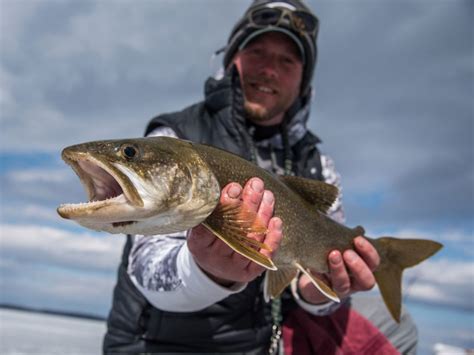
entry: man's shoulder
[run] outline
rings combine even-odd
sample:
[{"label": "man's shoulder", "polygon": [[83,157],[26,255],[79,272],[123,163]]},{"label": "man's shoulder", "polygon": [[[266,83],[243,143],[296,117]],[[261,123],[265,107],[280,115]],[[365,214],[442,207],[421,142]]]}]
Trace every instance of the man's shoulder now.
[{"label": "man's shoulder", "polygon": [[200,116],[205,110],[205,101],[201,101],[190,105],[180,110],[163,113],[157,115],[151,120],[170,120],[168,119],[177,120],[183,120],[189,117],[195,118],[196,116]]},{"label": "man's shoulder", "polygon": [[178,131],[180,127],[188,125],[192,123],[196,123],[205,116],[205,104],[202,100],[201,102],[195,103],[182,109],[182,110],[158,114],[150,120],[146,128],[145,135],[152,131],[156,128],[160,126],[167,126],[172,128]]},{"label": "man's shoulder", "polygon": [[298,140],[295,145],[295,149],[299,150],[312,149],[319,150],[318,146],[322,143],[322,141],[318,136],[308,129],[304,134],[301,139]]}]

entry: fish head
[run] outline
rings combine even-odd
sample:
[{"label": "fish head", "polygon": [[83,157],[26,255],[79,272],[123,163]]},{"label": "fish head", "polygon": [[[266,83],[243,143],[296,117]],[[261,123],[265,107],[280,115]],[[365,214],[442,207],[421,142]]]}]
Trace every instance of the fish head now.
[{"label": "fish head", "polygon": [[216,207],[220,194],[219,183],[208,166],[193,148],[190,142],[167,137],[151,137],[145,138],[89,142],[65,148],[62,153],[63,160],[70,165],[79,177],[88,195],[88,202],[76,204],[64,204],[59,206],[57,211],[61,217],[73,220],[88,228],[111,233],[142,234],[149,235],[171,233],[186,230],[202,222]]}]

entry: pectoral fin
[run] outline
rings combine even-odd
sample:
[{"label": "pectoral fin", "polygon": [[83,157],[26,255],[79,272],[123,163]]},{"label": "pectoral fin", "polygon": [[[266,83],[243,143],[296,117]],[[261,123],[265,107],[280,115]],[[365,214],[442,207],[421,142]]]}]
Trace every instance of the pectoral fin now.
[{"label": "pectoral fin", "polygon": [[248,234],[265,234],[267,230],[266,226],[258,220],[256,213],[242,209],[242,204],[239,202],[234,205],[223,207],[220,204],[207,219],[202,224],[212,232],[225,243],[235,251],[256,263],[270,270],[278,270],[270,258],[260,253],[258,250],[263,249],[271,251],[271,248],[267,245],[249,237]]},{"label": "pectoral fin", "polygon": [[295,261],[295,266],[307,276],[309,277],[315,287],[322,293],[331,300],[339,303],[341,301],[336,293],[336,292],[321,279],[320,279],[315,275],[311,274],[309,270],[305,268],[300,264],[296,262]]},{"label": "pectoral fin", "polygon": [[296,268],[281,268],[276,271],[267,271],[265,275],[264,284],[264,298],[267,303],[271,299],[279,296],[283,291],[291,282],[296,275],[297,277],[298,271]]}]

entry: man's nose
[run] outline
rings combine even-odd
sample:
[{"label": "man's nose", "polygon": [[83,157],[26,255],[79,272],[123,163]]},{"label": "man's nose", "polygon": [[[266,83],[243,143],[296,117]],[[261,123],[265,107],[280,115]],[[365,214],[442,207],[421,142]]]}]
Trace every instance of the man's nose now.
[{"label": "man's nose", "polygon": [[261,59],[263,60],[262,61],[260,67],[260,72],[266,76],[267,77],[275,78],[278,77],[278,67],[277,58],[272,55],[268,55]]}]

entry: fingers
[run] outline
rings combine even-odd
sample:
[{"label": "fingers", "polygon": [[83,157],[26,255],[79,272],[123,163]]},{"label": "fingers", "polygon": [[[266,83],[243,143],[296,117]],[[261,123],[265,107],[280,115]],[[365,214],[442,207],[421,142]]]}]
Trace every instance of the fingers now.
[{"label": "fingers", "polygon": [[[232,182],[225,186],[222,190],[220,198],[220,203],[223,205],[227,205],[235,203],[239,201],[242,193],[242,188],[239,183]],[[211,233],[213,238],[212,243],[208,244],[208,254],[215,258],[220,257],[225,258],[231,258],[234,252],[230,247],[221,240]]]},{"label": "fingers", "polygon": [[[233,182],[225,186],[222,190],[220,199],[220,203],[223,205],[232,204],[239,201],[242,195],[243,190],[240,184]],[[218,255],[226,257],[231,257],[234,252],[231,248],[218,238],[214,236],[215,240],[209,252],[217,256]]]},{"label": "fingers", "polygon": [[[282,220],[278,217],[273,217],[268,224],[268,231],[265,237],[264,242],[270,247],[271,251],[269,250],[261,249],[260,253],[272,259],[276,254],[283,238],[283,224]],[[236,264],[241,266],[250,268],[251,271],[255,271],[260,270],[260,273],[266,270],[265,268],[259,265],[252,262],[245,257],[237,253],[234,253],[233,260]]]},{"label": "fingers", "polygon": [[[342,253],[336,249],[330,252],[328,257],[329,273],[329,281],[333,289],[341,298],[346,297],[352,293],[358,291],[367,291],[374,287],[375,283],[375,279],[373,272],[378,266],[380,262],[380,258],[374,247],[364,237],[358,237],[354,239],[355,246],[355,250],[346,250]],[[309,283],[300,277],[300,290],[304,291],[307,299],[315,301],[315,303],[319,302],[321,298],[321,294],[315,293],[315,289],[306,287]]]},{"label": "fingers", "polygon": [[351,281],[342,256],[340,252],[334,249],[329,255],[329,261],[330,277],[332,286],[335,292],[342,297],[343,297],[349,294],[351,290]]},{"label": "fingers", "polygon": [[274,257],[281,243],[283,236],[283,224],[282,220],[278,217],[272,217],[268,225],[268,231],[265,238],[264,242],[270,247],[271,251],[267,250],[261,250],[261,253],[271,258]]},{"label": "fingers", "polygon": [[259,209],[264,193],[264,184],[262,180],[258,178],[253,178],[248,180],[243,189],[242,195],[243,203],[243,209],[249,211],[256,213]]},{"label": "fingers", "polygon": [[220,202],[222,204],[227,204],[235,202],[239,200],[241,196],[242,191],[242,187],[237,183],[233,182],[231,183],[230,183],[224,187],[221,193]]},{"label": "fingers", "polygon": [[364,260],[353,250],[346,250],[343,254],[343,258],[346,264],[348,269],[352,276],[352,288],[354,291],[367,290],[371,289],[375,284],[375,278],[371,270]]},{"label": "fingers", "polygon": [[[273,258],[278,250],[282,240],[283,236],[283,224],[281,219],[277,217],[274,217],[270,219],[268,226],[268,231],[265,237],[264,242],[270,247],[271,251],[262,249],[260,253],[271,258]],[[248,264],[248,268],[249,272],[254,273],[258,275],[267,270],[261,266],[253,262]]]},{"label": "fingers", "polygon": [[365,290],[369,290],[374,287],[376,281],[373,272],[378,266],[380,262],[380,257],[374,247],[365,238],[358,236],[354,241],[356,251],[350,250],[346,250],[343,255],[344,260],[349,271],[352,276],[352,289],[356,291]]},{"label": "fingers", "polygon": [[269,222],[273,215],[274,209],[274,196],[272,192],[268,190],[264,190],[263,197],[258,209],[257,213],[257,217],[261,223],[265,224],[263,225],[268,225]]},{"label": "fingers", "polygon": [[[256,212],[259,223],[267,227],[267,233],[264,235],[251,234],[251,237],[262,241],[271,248],[271,252],[267,250],[260,250],[260,253],[270,257],[273,257],[280,244],[282,237],[282,222],[280,218],[272,218],[274,206],[274,196],[272,192],[268,190],[264,190],[264,184],[262,180],[258,178],[251,178],[245,185],[242,192],[243,209],[249,211]],[[234,265],[245,268],[247,273],[257,275],[261,274],[266,269],[261,266],[234,252],[232,259]]]},{"label": "fingers", "polygon": [[[210,274],[223,279],[247,282],[252,280],[263,272],[264,268],[235,252],[223,242],[201,225],[192,229],[188,237],[188,247],[200,266]],[[249,234],[250,237],[254,237],[264,241],[272,250],[259,250],[263,254],[272,258],[279,246],[282,238],[282,221],[278,218],[272,218],[274,206],[274,195],[269,191],[264,189],[264,182],[258,178],[252,178],[242,187],[236,182],[230,183],[223,188],[220,198],[221,205],[228,205],[237,202],[242,203],[242,210],[251,212],[258,221],[258,225],[266,229],[267,234]]]},{"label": "fingers", "polygon": [[262,180],[258,178],[253,178],[248,180],[243,189],[239,184],[234,182],[230,183],[223,188],[220,199],[220,203],[224,204],[233,202],[241,198],[242,199],[243,209],[257,214],[264,224],[267,224],[273,213],[274,198],[272,192],[264,189],[264,184]]},{"label": "fingers", "polygon": [[380,262],[380,257],[378,253],[372,244],[368,242],[365,238],[359,236],[354,239],[354,242],[357,253],[360,255],[370,269],[372,272],[379,266]]},{"label": "fingers", "polygon": [[[329,263],[331,284],[335,292],[342,297],[346,296],[355,291],[369,290],[375,286],[375,278],[372,272],[372,268],[375,268],[379,262],[379,258],[378,254],[372,246],[365,239],[361,238],[365,258],[360,257],[354,250],[346,250],[342,255],[338,250],[332,251],[329,255]],[[369,260],[370,264],[365,261]]]},{"label": "fingers", "polygon": [[[259,178],[253,178],[248,180],[243,189],[238,183],[231,183],[227,185],[224,188],[222,192],[220,202],[224,204],[232,203],[240,199],[242,200],[242,210],[247,212],[256,213],[256,225],[265,228],[267,227],[270,219],[273,215],[274,203],[274,196],[272,192],[268,190],[264,190],[264,182]],[[250,236],[261,241],[263,239],[263,235],[253,234]]]}]

